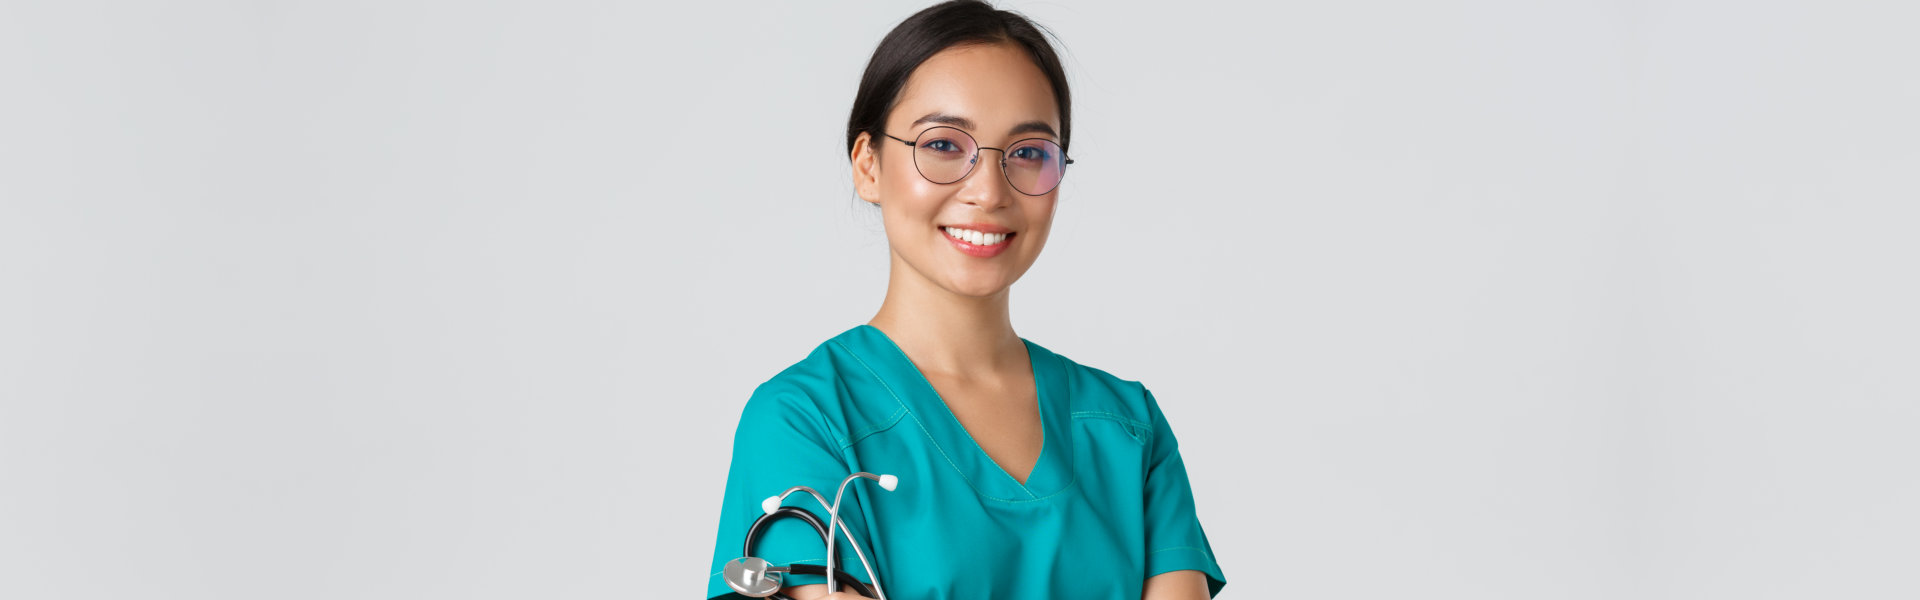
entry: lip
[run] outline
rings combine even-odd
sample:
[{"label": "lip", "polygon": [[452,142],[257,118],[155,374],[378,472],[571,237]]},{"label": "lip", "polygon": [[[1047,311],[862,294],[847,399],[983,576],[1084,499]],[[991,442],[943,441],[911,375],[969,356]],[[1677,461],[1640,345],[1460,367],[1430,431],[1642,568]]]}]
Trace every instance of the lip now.
[{"label": "lip", "polygon": [[[1011,246],[1013,239],[1017,236],[1005,228],[993,227],[989,229],[982,228],[978,225],[954,225],[961,228],[971,229],[985,233],[1006,233],[1011,234],[1001,243],[989,246],[978,245],[953,237],[945,232],[945,225],[938,229],[939,234],[959,251],[970,256],[982,258],[991,258],[1004,252]],[[992,231],[996,228],[1000,231]]]}]

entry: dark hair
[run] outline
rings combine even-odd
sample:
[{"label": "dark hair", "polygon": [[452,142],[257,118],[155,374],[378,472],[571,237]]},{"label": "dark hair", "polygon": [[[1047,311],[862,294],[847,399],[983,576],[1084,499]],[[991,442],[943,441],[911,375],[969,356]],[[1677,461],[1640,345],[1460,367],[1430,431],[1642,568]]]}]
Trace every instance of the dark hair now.
[{"label": "dark hair", "polygon": [[1018,13],[996,9],[980,0],[953,0],[929,7],[907,18],[886,35],[875,50],[861,79],[849,119],[847,133],[847,150],[850,156],[861,132],[869,133],[876,141],[883,133],[884,125],[911,73],[925,61],[942,50],[959,45],[1009,43],[1024,47],[1050,83],[1057,103],[1060,119],[1060,144],[1064,152],[1068,147],[1071,133],[1070,96],[1065,73],[1044,29]]}]

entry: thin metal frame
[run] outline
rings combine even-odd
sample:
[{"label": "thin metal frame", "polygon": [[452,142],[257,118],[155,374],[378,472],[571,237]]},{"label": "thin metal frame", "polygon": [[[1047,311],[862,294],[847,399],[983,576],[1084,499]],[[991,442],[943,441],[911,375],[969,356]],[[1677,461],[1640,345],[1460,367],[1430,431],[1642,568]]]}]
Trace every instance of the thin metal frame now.
[{"label": "thin metal frame", "polygon": [[[913,141],[904,140],[882,131],[883,135],[917,150],[919,148],[918,141],[934,129],[949,129],[965,136],[974,143],[976,150],[969,159],[969,165],[966,172],[954,181],[942,182],[936,181],[925,174],[918,164],[918,152],[913,152],[916,170],[922,177],[930,182],[941,185],[956,183],[967,178],[976,166],[980,150],[995,150],[1001,152],[1000,167],[1004,178],[1014,190],[1028,196],[1043,196],[1055,190],[1064,180],[1066,167],[1074,163],[1062,147],[1062,170],[1060,180],[1046,190],[1036,194],[1023,191],[1012,180],[1005,166],[1006,152],[1004,148],[985,147],[979,144],[978,140],[963,130],[948,126],[935,126],[922,131]],[[1010,146],[1031,140],[1043,141],[1059,147],[1058,143],[1048,138],[1039,137],[1017,139]]]}]

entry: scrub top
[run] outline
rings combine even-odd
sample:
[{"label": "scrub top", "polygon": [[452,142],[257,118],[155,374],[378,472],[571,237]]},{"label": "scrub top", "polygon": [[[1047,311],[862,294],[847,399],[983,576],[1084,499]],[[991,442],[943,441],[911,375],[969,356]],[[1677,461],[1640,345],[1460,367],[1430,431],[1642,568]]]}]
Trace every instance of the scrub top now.
[{"label": "scrub top", "polygon": [[[1201,526],[1176,439],[1150,391],[1140,384],[1073,362],[1025,339],[1045,433],[1041,455],[1024,485],[997,465],[975,441],[908,357],[880,330],[863,323],[821,344],[804,359],[757,387],[745,406],[736,431],[707,592],[708,598],[739,598],[721,577],[725,563],[741,556],[745,532],[762,513],[761,501],[794,486],[812,486],[831,502],[842,479],[856,471],[897,475],[897,490],[889,492],[865,478],[848,484],[840,509],[842,522],[867,551],[888,597],[894,600],[1055,600],[1140,598],[1145,578],[1185,568],[1204,572],[1212,596],[1226,584]],[[825,564],[825,543],[807,523],[784,518],[768,526],[757,542],[755,555],[775,565]],[[864,582],[873,582],[844,538],[837,541],[840,568]],[[788,496],[783,505],[806,508],[827,521],[827,510],[802,491]],[[824,583],[822,576],[785,575],[785,586]]]}]

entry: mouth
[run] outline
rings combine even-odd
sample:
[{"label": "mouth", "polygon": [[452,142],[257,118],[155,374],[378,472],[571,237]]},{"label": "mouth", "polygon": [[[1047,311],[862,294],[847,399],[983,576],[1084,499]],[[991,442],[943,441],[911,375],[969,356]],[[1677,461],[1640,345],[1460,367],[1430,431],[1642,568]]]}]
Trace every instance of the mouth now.
[{"label": "mouth", "polygon": [[989,258],[1004,252],[1018,233],[1003,227],[981,224],[971,224],[963,226],[943,226],[939,228],[948,241],[958,250],[964,254],[976,257]]}]

